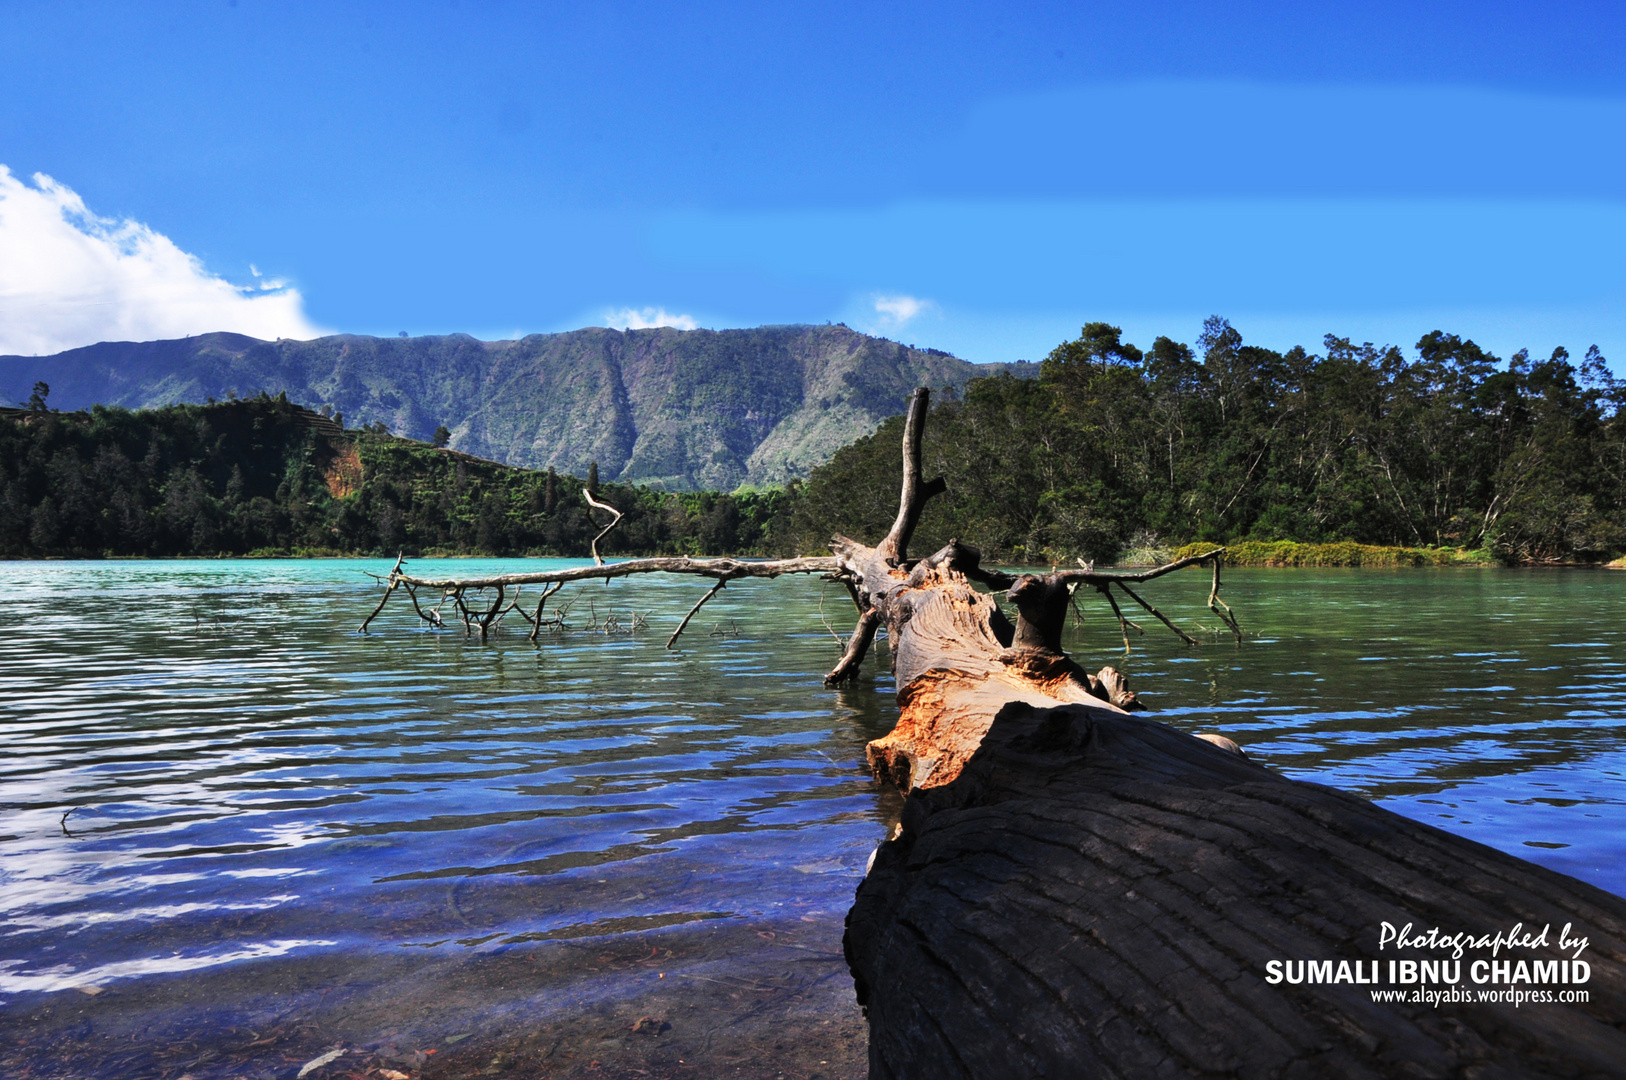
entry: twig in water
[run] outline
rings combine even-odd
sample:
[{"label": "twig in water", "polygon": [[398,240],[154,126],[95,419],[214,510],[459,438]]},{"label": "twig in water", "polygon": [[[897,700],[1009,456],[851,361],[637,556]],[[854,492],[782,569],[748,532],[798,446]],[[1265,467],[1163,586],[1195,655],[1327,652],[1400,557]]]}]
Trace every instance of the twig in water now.
[{"label": "twig in water", "polygon": [[1110,593],[1110,584],[1097,586],[1098,590],[1106,597],[1119,623],[1126,655],[1130,653],[1130,642],[1128,636],[1128,629],[1132,627],[1143,637],[1145,633],[1143,628],[1125,617],[1115,599]]},{"label": "twig in water", "polygon": [[399,583],[397,577],[403,561],[404,553],[398,553],[398,558],[388,577],[389,584],[378,604],[362,623],[358,629],[358,633],[366,633],[368,625],[382,610],[390,595],[397,587]]},{"label": "twig in water", "polygon": [[1122,580],[1114,583],[1142,607],[1161,621],[1185,643],[1192,646],[1199,646],[1199,642],[1174,624],[1153,606],[1148,603],[1132,590]]},{"label": "twig in water", "polygon": [[1213,562],[1213,578],[1208,604],[1209,608],[1224,621],[1238,644],[1242,642],[1243,636],[1231,610],[1219,597],[1221,556],[1216,556]]},{"label": "twig in water", "polygon": [[825,583],[821,588],[819,611],[819,616],[823,624],[838,644],[842,644],[841,636],[836,632],[824,613],[824,607],[825,593],[831,578],[827,576],[823,579]]},{"label": "twig in water", "polygon": [[712,588],[690,609],[671,636],[666,645],[666,649],[670,650],[674,647],[677,640],[690,621],[703,605],[718,593],[726,584],[727,578],[718,578]]}]

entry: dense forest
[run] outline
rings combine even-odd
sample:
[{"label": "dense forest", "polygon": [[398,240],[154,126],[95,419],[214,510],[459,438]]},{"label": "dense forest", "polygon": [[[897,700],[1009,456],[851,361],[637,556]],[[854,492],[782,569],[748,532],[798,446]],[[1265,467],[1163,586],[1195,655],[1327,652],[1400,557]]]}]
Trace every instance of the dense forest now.
[{"label": "dense forest", "polygon": [[[378,424],[369,430],[342,430],[339,425],[278,396],[138,411],[100,407],[74,414],[49,411],[38,388],[28,410],[7,410],[0,418],[0,557],[165,555],[396,553],[587,555],[591,539],[609,516],[589,509],[580,493],[585,481],[550,470],[523,470],[389,435]],[[605,483],[598,494],[626,516],[602,546],[603,551],[713,554],[780,550],[791,542],[770,529],[787,524],[790,493],[777,490],[759,494],[665,493]]]},{"label": "dense forest", "polygon": [[[1563,348],[1541,361],[1520,352],[1504,362],[1458,336],[1434,331],[1417,343],[1415,356],[1328,336],[1319,355],[1297,347],[1284,353],[1247,345],[1226,319],[1210,318],[1195,349],[1160,336],[1146,352],[1124,341],[1118,328],[1095,322],[1046,357],[1037,381],[994,376],[971,383],[962,400],[934,408],[925,446],[927,475],[945,474],[949,493],[928,508],[917,547],[957,534],[1010,561],[1108,560],[1170,549],[1188,541],[1282,540],[1482,549],[1504,562],[1600,559],[1626,546],[1626,385],[1614,379],[1594,346],[1577,365]],[[895,512],[901,421],[896,419],[837,454],[800,492],[796,512],[800,536],[836,531],[877,536]]]},{"label": "dense forest", "polygon": [[[929,505],[917,547],[958,535],[1007,562],[1148,560],[1195,541],[1294,541],[1481,550],[1504,563],[1604,559],[1626,546],[1626,391],[1594,347],[1577,365],[1563,348],[1541,361],[1520,352],[1504,362],[1454,334],[1429,333],[1412,355],[1328,336],[1320,354],[1247,346],[1227,321],[1209,319],[1196,350],[1161,336],[1144,352],[1105,323],[1092,323],[1045,358],[1037,379],[995,375],[938,396],[926,433],[926,468],[948,479],[948,494]],[[386,433],[383,423],[351,431],[278,395],[139,411],[102,407],[71,414],[48,409],[42,383],[26,407],[0,415],[0,557],[428,552],[583,556],[600,524],[580,495],[585,482],[627,515],[604,547],[618,553],[773,554],[819,550],[831,532],[880,536],[896,512],[901,418],[842,449],[804,483],[756,493],[670,493],[544,471],[513,468]]]}]

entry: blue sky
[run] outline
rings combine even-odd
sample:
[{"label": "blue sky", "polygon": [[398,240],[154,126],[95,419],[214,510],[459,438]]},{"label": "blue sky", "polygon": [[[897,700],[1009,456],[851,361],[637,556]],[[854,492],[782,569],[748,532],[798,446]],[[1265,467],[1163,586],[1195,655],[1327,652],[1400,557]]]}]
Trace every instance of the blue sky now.
[{"label": "blue sky", "polygon": [[1317,345],[1323,333],[1409,345],[1431,328],[1470,335],[1500,353],[1599,344],[1622,371],[1626,326],[1626,14],[1607,4],[588,5],[482,4],[25,4],[0,2],[0,353],[43,351],[111,336],[156,337],[227,327],[260,334],[468,332],[487,338],[608,323],[732,326],[832,320],[978,360],[1038,359],[1087,320],[1111,320],[1143,345],[1160,332],[1191,341],[1206,314],[1226,314],[1252,342]]}]

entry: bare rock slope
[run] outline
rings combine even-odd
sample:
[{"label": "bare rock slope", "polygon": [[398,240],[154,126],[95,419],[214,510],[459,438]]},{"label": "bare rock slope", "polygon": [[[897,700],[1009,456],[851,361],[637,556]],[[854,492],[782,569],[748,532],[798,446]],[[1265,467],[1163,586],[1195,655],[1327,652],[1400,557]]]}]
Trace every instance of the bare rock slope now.
[{"label": "bare rock slope", "polygon": [[46,357],[0,357],[0,404],[24,401],[35,379],[51,384],[50,406],[69,409],[101,404],[136,408],[271,392],[317,409],[325,405],[343,414],[347,426],[384,422],[395,433],[424,440],[445,423],[456,449],[508,464],[581,474],[596,460],[602,477],[676,490],[784,483],[828,459],[837,448],[873,430],[916,385],[957,386],[1007,365],[975,365],[939,351],[917,349],[834,325],[710,331],[588,329],[488,343],[463,334],[398,339],[340,335],[307,341],[266,341],[225,333],[148,343],[105,343]]}]

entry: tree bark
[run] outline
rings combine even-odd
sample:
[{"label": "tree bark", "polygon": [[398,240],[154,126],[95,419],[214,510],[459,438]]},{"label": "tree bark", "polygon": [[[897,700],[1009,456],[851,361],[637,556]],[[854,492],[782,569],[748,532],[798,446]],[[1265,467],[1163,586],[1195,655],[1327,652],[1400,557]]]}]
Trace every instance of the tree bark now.
[{"label": "tree bark", "polygon": [[[1129,714],[1135,698],[1112,668],[1091,677],[1060,650],[1072,587],[1119,588],[1191,645],[1198,643],[1127,586],[1198,562],[1214,566],[1210,607],[1241,637],[1218,592],[1221,550],[1133,576],[1084,569],[1020,576],[982,570],[976,551],[958,542],[911,564],[906,544],[935,485],[919,483],[919,444],[927,397],[917,390],[905,429],[903,506],[889,536],[873,548],[840,536],[830,545],[861,603],[861,627],[884,625],[890,640],[901,714],[895,729],[866,748],[871,772],[908,792],[898,836],[881,845],[849,915],[844,948],[870,1024],[871,1078],[1210,1076],[1281,1077],[1528,1077],[1626,1074],[1626,900],[1321,786],[1291,781],[1251,761],[1223,735],[1195,737]],[[1375,1003],[1371,984],[1266,984],[1267,961],[1348,961],[1384,978],[1388,959],[1439,959],[1438,954],[1378,949],[1381,923],[1484,934],[1550,925],[1551,949],[1501,952],[1499,958],[1562,960],[1555,941],[1565,923],[1590,939],[1586,1003]],[[829,681],[851,676],[868,640],[858,632]],[[972,581],[1004,589],[1019,613],[1013,625]],[[1467,966],[1490,951],[1467,951],[1458,983],[1476,991]]]},{"label": "tree bark", "polygon": [[[1626,1076],[1626,901],[1572,879],[1318,785],[1298,782],[1161,724],[1089,704],[1038,708],[1019,701],[1005,704],[952,783],[915,790],[906,800],[900,836],[881,846],[848,916],[845,949],[870,1026],[870,1077],[1147,1077],[1517,1077]],[[1476,935],[1548,927],[1549,949],[1501,949],[1497,960],[1565,960],[1576,950],[1556,948],[1562,929],[1586,938],[1590,980],[1581,986],[1513,984],[1519,990],[1587,990],[1585,1003],[1374,1003],[1372,989],[1416,989],[1390,983],[1390,959],[1450,959],[1451,951],[1379,949],[1381,923]],[[1350,961],[1381,984],[1268,984],[1270,960]],[[1463,953],[1458,984],[1472,993],[1509,985],[1475,984],[1469,965],[1492,951],[1469,948]]]}]

